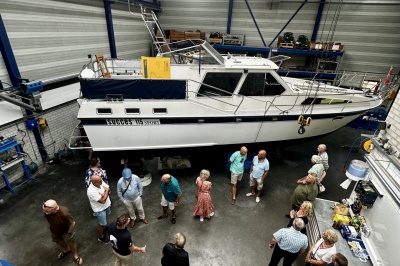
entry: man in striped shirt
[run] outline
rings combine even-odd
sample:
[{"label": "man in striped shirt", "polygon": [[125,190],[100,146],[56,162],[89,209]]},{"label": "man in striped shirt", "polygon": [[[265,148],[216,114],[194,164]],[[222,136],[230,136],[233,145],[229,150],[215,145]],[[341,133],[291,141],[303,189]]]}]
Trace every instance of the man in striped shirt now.
[{"label": "man in striped shirt", "polygon": [[323,182],[322,181],[325,177],[327,173],[327,171],[329,167],[328,159],[329,159],[328,155],[326,151],[327,148],[325,144],[320,144],[317,149],[318,153],[318,154],[322,159],[322,163],[324,167],[324,172],[322,176],[322,177],[319,178],[319,182]]},{"label": "man in striped shirt", "polygon": [[269,246],[270,249],[274,248],[274,249],[269,266],[277,266],[281,259],[284,257],[283,266],[288,266],[292,265],[299,255],[305,252],[308,246],[308,237],[300,232],[304,227],[304,221],[300,218],[296,218],[293,222],[292,227],[287,228],[283,228],[274,233],[271,242]]}]

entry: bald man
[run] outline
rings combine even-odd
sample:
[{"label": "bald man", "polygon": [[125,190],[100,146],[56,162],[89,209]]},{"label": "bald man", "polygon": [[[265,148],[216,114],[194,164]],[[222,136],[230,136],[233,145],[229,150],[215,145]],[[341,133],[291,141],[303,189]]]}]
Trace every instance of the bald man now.
[{"label": "bald man", "polygon": [[62,259],[70,253],[73,252],[75,262],[79,265],[83,265],[83,259],[78,255],[77,248],[75,233],[74,229],[76,224],[69,210],[65,207],[58,205],[56,201],[52,199],[50,199],[43,203],[42,207],[44,215],[50,226],[51,235],[54,243],[55,242],[64,250],[58,255],[58,259]]},{"label": "bald man", "polygon": [[322,160],[322,163],[324,167],[324,171],[322,176],[319,178],[318,179],[319,182],[323,182],[322,181],[326,176],[327,172],[329,168],[329,164],[328,162],[329,158],[327,152],[326,153],[327,148],[325,144],[321,144],[317,147],[318,155],[319,156],[320,156]]},{"label": "bald man", "polygon": [[172,224],[176,224],[176,209],[178,205],[182,195],[182,193],[177,179],[169,174],[164,174],[161,179],[160,182],[160,186],[162,191],[162,195],[161,204],[163,208],[163,214],[156,219],[160,220],[168,217],[168,207],[172,212]]},{"label": "bald man", "polygon": [[[260,202],[260,197],[259,197],[263,187],[263,183],[266,178],[268,174],[269,168],[269,162],[266,158],[266,151],[264,150],[260,150],[257,156],[254,156],[250,170],[250,183],[251,191],[245,195],[247,196],[251,196],[256,195],[256,203]],[[257,186],[257,192],[255,192],[256,184]]]},{"label": "bald man", "polygon": [[89,199],[92,209],[95,215],[98,219],[98,225],[97,229],[98,233],[98,241],[99,241],[105,244],[109,244],[109,239],[104,233],[107,223],[107,217],[112,212],[110,211],[111,201],[109,197],[110,190],[109,186],[104,182],[100,176],[95,174],[91,176],[91,182],[87,190],[87,195]]},{"label": "bald man", "polygon": [[242,177],[243,177],[244,167],[244,162],[245,162],[247,158],[247,154],[248,150],[244,145],[240,150],[233,153],[228,161],[230,163],[231,179],[232,188],[231,189],[232,196],[231,205],[234,205],[236,201],[237,193],[237,181],[241,181]]}]

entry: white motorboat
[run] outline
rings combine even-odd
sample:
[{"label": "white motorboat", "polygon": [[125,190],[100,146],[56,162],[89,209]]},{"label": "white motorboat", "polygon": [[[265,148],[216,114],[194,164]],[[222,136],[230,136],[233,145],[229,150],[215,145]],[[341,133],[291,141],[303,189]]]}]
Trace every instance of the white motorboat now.
[{"label": "white motorboat", "polygon": [[380,90],[366,91],[342,88],[314,80],[306,80],[280,76],[277,72],[279,68],[272,58],[223,55],[218,52],[208,43],[202,40],[189,40],[165,45],[156,58],[146,57],[136,60],[105,59],[98,55],[96,60],[91,60],[82,71],[80,75],[81,90],[80,107],[78,116],[94,151],[144,150],[195,147],[282,141],[315,137],[332,132],[342,127],[368,110],[380,105],[385,96]]}]

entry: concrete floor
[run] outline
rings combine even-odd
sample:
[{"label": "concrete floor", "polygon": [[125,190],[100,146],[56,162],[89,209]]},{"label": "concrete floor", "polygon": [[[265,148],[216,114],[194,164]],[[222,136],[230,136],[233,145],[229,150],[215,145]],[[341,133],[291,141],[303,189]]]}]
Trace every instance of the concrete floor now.
[{"label": "concrete floor", "polygon": [[[249,149],[251,153],[266,148],[271,170],[265,182],[260,204],[255,203],[255,197],[245,197],[249,190],[248,173],[238,185],[238,199],[235,206],[230,205],[230,183],[225,166],[226,153],[221,149],[192,157],[194,166],[188,170],[175,170],[172,174],[179,180],[183,195],[177,211],[177,223],[173,226],[170,219],[156,220],[162,211],[160,204],[161,192],[159,186],[160,175],[156,169],[152,169],[153,182],[144,188],[143,199],[148,225],[139,223],[130,231],[135,245],[147,245],[147,253],[135,253],[133,265],[160,265],[161,252],[165,243],[173,241],[173,235],[178,232],[184,233],[187,237],[186,249],[189,253],[191,265],[230,265],[267,265],[272,253],[267,247],[273,233],[287,224],[285,216],[290,210],[289,198],[296,185],[295,180],[306,175],[307,171],[310,167],[310,158],[314,154],[319,143],[325,143],[328,147],[330,170],[324,184],[328,190],[318,196],[322,199],[337,200],[349,196],[354,183],[346,191],[338,185],[346,179],[342,169],[349,151],[341,145],[349,145],[364,132],[350,128],[342,128],[336,132],[320,139],[305,143],[299,140],[298,145],[280,148],[278,153],[269,150],[267,146],[255,145]],[[41,208],[42,202],[50,198],[57,200],[59,204],[69,208],[77,223],[76,228],[79,253],[85,261],[84,265],[113,265],[114,259],[110,245],[105,245],[97,241],[96,220],[92,215],[84,184],[84,174],[88,164],[84,158],[77,158],[58,165],[48,166],[44,172],[36,176],[40,182],[31,182],[21,187],[17,196],[11,196],[2,191],[4,203],[0,205],[0,259],[20,266],[27,265],[75,265],[72,254],[61,260],[57,260],[57,254],[61,251],[51,240],[49,229]],[[201,168],[208,168],[211,172],[210,182],[213,182],[212,198],[216,209],[214,217],[201,223],[198,218],[194,218],[191,213],[195,203],[196,186],[194,182]],[[112,213],[108,219],[109,223],[127,210],[117,201],[116,183],[120,176],[121,164],[112,165],[106,162],[115,161],[115,154],[110,158],[102,154],[102,163],[107,171],[111,187]],[[351,153],[349,160],[362,158],[362,153]],[[294,265],[304,265],[304,258],[299,258]]]}]

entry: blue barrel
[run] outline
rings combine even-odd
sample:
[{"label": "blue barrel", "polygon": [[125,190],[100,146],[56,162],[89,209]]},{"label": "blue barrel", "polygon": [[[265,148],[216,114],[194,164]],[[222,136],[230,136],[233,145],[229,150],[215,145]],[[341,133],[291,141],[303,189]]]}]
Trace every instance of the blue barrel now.
[{"label": "blue barrel", "polygon": [[369,167],[367,163],[359,160],[352,160],[348,169],[348,173],[356,177],[360,178],[364,178],[366,175]]}]

